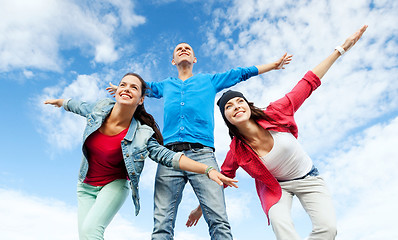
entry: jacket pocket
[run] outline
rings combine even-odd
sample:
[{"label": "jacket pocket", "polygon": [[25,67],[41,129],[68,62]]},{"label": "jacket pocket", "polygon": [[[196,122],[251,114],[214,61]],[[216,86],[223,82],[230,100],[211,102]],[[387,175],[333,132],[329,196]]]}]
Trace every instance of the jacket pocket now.
[{"label": "jacket pocket", "polygon": [[143,169],[144,165],[144,162],[147,157],[148,157],[149,153],[146,148],[144,148],[134,153],[133,157],[134,163],[135,168],[137,173],[141,173]]}]

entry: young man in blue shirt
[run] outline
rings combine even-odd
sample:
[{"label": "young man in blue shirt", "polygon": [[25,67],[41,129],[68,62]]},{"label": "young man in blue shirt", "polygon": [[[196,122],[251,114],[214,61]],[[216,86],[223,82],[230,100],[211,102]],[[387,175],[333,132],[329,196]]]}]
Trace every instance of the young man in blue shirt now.
[{"label": "young man in blue shirt", "polygon": [[[147,82],[152,91],[149,92],[149,97],[164,98],[164,121],[163,136],[165,146],[174,151],[183,153],[188,157],[219,170],[214,153],[214,104],[216,94],[222,90],[230,87],[253,76],[273,70],[282,69],[285,65],[290,63],[292,57],[285,54],[277,61],[272,63],[244,68],[237,68],[223,73],[211,74],[199,74],[193,75],[193,66],[197,61],[191,46],[186,43],[179,43],[174,50],[172,64],[176,66],[178,71],[178,78],[171,77],[159,82]],[[209,227],[209,233],[212,239],[233,240],[226,212],[223,188],[210,180],[204,175],[178,170],[158,165],[155,182],[154,205],[154,227],[151,240],[173,239],[175,223],[178,207],[182,198],[182,194],[185,184],[189,181],[199,200],[206,221]]]}]

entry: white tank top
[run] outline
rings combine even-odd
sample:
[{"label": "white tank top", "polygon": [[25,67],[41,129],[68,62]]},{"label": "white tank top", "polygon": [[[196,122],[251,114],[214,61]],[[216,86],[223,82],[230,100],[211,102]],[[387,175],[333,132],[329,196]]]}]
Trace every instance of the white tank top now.
[{"label": "white tank top", "polygon": [[260,157],[263,162],[272,175],[278,180],[291,180],[305,176],[311,169],[313,165],[313,163],[311,159],[308,155],[303,149],[298,141],[292,134],[287,132],[283,132],[269,131],[272,136],[274,140],[274,144],[270,152],[264,156]]}]

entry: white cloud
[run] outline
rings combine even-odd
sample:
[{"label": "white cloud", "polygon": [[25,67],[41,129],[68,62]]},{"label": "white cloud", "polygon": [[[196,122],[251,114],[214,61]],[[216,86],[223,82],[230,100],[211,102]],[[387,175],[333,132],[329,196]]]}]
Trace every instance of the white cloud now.
[{"label": "white cloud", "polygon": [[105,91],[101,84],[100,80],[96,74],[91,75],[79,75],[76,80],[69,85],[64,87],[65,83],[61,83],[57,86],[45,88],[43,94],[36,99],[36,106],[40,112],[37,116],[41,124],[39,131],[46,137],[49,144],[61,149],[70,149],[81,143],[82,136],[85,123],[85,119],[70,112],[66,112],[63,108],[59,109],[52,106],[43,104],[44,100],[61,98],[66,99],[71,98],[89,102],[93,102],[96,100],[107,96]]},{"label": "white cloud", "polygon": [[[40,240],[54,240],[52,239],[63,240],[78,239],[77,222],[77,211],[75,206],[70,206],[59,200],[36,197],[17,191],[4,189],[0,189],[0,221],[0,228],[2,235],[2,239],[17,240],[21,239]],[[140,229],[136,227],[128,220],[117,214],[106,230],[105,235],[105,239],[149,239],[151,233]]]},{"label": "white cloud", "polygon": [[[296,118],[299,128],[299,140],[310,154],[325,176],[332,191],[337,210],[339,239],[391,239],[397,236],[392,225],[394,221],[392,212],[397,212],[396,204],[398,192],[390,186],[397,186],[394,170],[398,167],[393,151],[397,142],[398,119],[394,119],[386,125],[375,125],[375,122],[386,122],[390,117],[395,117],[398,104],[398,85],[395,80],[398,73],[398,51],[397,2],[389,1],[309,1],[302,2],[280,1],[256,1],[236,1],[227,8],[214,9],[212,23],[208,30],[207,41],[202,47],[214,61],[225,68],[267,63],[275,60],[286,51],[293,54],[293,60],[286,70],[267,73],[262,76],[237,85],[233,88],[241,91],[258,106],[265,107],[268,103],[281,97],[292,88],[303,75],[330,54],[335,46],[343,43],[346,38],[364,24],[370,25],[362,39],[345,55],[337,61],[322,80],[322,86],[314,92],[297,113]],[[216,123],[215,133],[218,161],[222,163],[230,141],[217,107],[214,119]],[[295,222],[301,222],[304,214],[296,209],[302,207],[296,203],[293,207],[293,215]],[[232,196],[239,194],[240,188]]]},{"label": "white cloud", "polygon": [[[253,1],[236,1],[230,8],[214,10],[213,24],[208,31],[208,41],[202,47],[215,56],[214,61],[219,62],[221,58],[224,65],[233,66],[247,66],[266,63],[277,60],[286,50],[294,55],[292,63],[283,71],[267,73],[256,80],[250,80],[235,87],[247,95],[258,106],[265,107],[270,102],[282,97],[304,74],[327,56],[336,45],[340,44],[363,24],[369,24],[369,28],[356,46],[340,59],[336,63],[324,77],[322,86],[312,95],[298,112],[296,118],[299,125],[300,137],[305,147],[313,155],[338,144],[339,140],[355,129],[363,127],[369,122],[385,115],[397,108],[398,98],[398,86],[392,77],[398,74],[395,64],[398,60],[397,26],[391,23],[398,20],[395,14],[398,4],[389,2],[377,2],[377,6],[382,7],[382,10],[368,8],[369,4],[363,1],[348,2],[344,1],[308,1],[304,3],[294,3],[294,9],[289,1]],[[381,22],[377,19],[390,19]],[[225,142],[215,144],[224,146]],[[227,60],[218,56],[225,55]]]},{"label": "white cloud", "polygon": [[[0,71],[6,71],[26,67],[44,70],[61,71],[65,62],[60,55],[60,51],[75,48],[79,48],[88,55],[94,55],[95,62],[107,63],[115,61],[119,58],[117,43],[114,33],[121,26],[126,30],[119,32],[119,34],[145,22],[145,18],[134,13],[134,6],[132,2],[118,1],[110,1],[91,2],[86,5],[78,1],[55,0],[19,1],[3,0],[0,12],[0,32],[2,32],[0,39]],[[108,12],[110,6],[116,7],[114,11]]]},{"label": "white cloud", "polygon": [[346,152],[343,148],[340,152],[336,152],[326,160],[326,170],[325,175],[334,195],[339,218],[340,239],[390,239],[397,238],[398,234],[395,230],[395,214],[398,210],[396,203],[398,200],[398,192],[395,186],[398,186],[398,181],[394,170],[398,168],[398,161],[396,161],[396,144],[398,141],[398,117],[389,122],[382,124],[378,124],[368,129],[362,134],[357,135],[347,140],[347,145],[353,146]]}]

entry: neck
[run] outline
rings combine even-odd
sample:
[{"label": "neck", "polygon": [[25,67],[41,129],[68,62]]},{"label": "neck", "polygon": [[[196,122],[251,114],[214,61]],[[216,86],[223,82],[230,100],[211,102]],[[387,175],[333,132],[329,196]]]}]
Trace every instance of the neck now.
[{"label": "neck", "polygon": [[116,103],[107,119],[106,124],[111,124],[115,126],[119,126],[124,128],[128,128],[129,127],[134,114],[136,109],[136,106],[127,106]]},{"label": "neck", "polygon": [[265,129],[258,125],[254,120],[250,119],[251,120],[247,121],[246,122],[236,126],[238,129],[240,133],[250,146],[250,143],[260,140],[263,135],[263,132]]},{"label": "neck", "polygon": [[189,78],[193,76],[192,69],[193,71],[193,64],[184,62],[179,65],[177,65],[178,74],[178,78],[184,81]]}]

